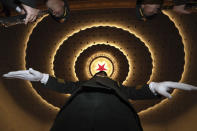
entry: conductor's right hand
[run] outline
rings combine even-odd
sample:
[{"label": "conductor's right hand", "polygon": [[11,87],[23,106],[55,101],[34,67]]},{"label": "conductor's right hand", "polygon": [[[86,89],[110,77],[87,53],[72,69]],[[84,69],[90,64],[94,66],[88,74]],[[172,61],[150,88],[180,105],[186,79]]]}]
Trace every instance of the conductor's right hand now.
[{"label": "conductor's right hand", "polygon": [[10,78],[12,79],[15,78],[26,80],[33,81],[41,81],[42,77],[43,79],[44,74],[38,71],[34,70],[31,68],[28,69],[30,70],[23,70],[10,72],[6,74],[3,75],[3,77]]}]

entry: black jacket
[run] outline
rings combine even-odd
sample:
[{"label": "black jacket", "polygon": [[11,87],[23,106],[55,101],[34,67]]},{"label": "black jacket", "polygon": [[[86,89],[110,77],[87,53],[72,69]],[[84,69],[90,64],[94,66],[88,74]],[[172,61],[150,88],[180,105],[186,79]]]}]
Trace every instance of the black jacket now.
[{"label": "black jacket", "polygon": [[[135,3],[139,5],[144,4],[164,4],[162,3],[166,0],[137,0],[137,3]],[[187,0],[173,0],[174,5],[179,5],[186,4]]]},{"label": "black jacket", "polygon": [[149,99],[160,98],[160,96],[155,96],[150,90],[147,84],[141,86],[131,87],[127,87],[117,83],[117,82],[105,77],[94,77],[91,79],[87,81],[79,82],[81,81],[75,82],[65,82],[65,81],[61,79],[57,79],[53,77],[49,77],[49,79],[47,83],[44,87],[44,88],[48,88],[61,93],[67,93],[72,94],[68,101],[66,103],[61,109],[56,118],[61,117],[60,115],[63,110],[69,105],[78,93],[86,89],[96,90],[98,89],[105,90],[109,90],[114,91],[114,94],[120,98],[131,110],[131,112],[133,112],[135,118],[134,118],[140,128],[140,131],[142,131],[142,129],[139,118],[136,112],[133,108],[131,104],[128,100],[129,99],[137,100],[144,99]]},{"label": "black jacket", "polygon": [[19,0],[20,2],[33,8],[36,8],[36,0]]},{"label": "black jacket", "polygon": [[17,0],[24,4],[29,6],[33,8],[36,8],[37,4],[40,3],[44,3],[45,0]]}]

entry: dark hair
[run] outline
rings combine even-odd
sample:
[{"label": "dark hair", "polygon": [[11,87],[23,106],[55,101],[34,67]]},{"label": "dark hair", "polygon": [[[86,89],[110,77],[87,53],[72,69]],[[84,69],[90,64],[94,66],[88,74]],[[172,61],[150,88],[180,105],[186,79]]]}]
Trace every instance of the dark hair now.
[{"label": "dark hair", "polygon": [[94,76],[98,75],[107,76],[107,73],[104,71],[100,71],[96,73],[95,74]]},{"label": "dark hair", "polygon": [[61,23],[65,22],[68,18],[70,14],[70,10],[69,6],[67,2],[67,0],[63,0],[64,4],[64,11],[62,15],[57,17],[58,16],[53,15],[53,12],[50,8],[49,10],[51,17],[56,21],[60,23]]}]

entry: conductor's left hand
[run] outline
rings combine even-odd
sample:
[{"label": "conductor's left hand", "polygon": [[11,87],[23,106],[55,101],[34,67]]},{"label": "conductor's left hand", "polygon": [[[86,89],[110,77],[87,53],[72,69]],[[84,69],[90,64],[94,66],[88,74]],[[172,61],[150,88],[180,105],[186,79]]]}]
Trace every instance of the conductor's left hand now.
[{"label": "conductor's left hand", "polygon": [[42,73],[31,68],[28,69],[30,70],[23,70],[10,72],[6,74],[3,75],[3,77],[10,78],[16,78],[25,80],[34,81],[41,81],[41,80],[43,77],[43,73]]}]

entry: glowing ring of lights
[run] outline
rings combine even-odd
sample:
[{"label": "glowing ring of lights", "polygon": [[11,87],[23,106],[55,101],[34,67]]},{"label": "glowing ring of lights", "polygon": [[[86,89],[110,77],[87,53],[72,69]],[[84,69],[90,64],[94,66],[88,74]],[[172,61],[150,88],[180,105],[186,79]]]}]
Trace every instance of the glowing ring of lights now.
[{"label": "glowing ring of lights", "polygon": [[[128,30],[126,29],[124,28],[124,30]],[[130,29],[129,32],[131,33]],[[144,41],[143,40],[143,42],[144,42]],[[184,75],[184,72],[183,73]]]},{"label": "glowing ring of lights", "polygon": [[[110,75],[107,71],[109,77],[110,76],[113,79],[118,81],[122,83],[126,78],[128,76],[129,68],[130,65],[129,64],[127,56],[123,55],[125,54],[117,48],[111,45],[103,44],[98,44],[85,48],[82,53],[78,56],[76,61],[75,62],[75,71],[76,75],[79,80],[86,80],[91,78],[96,72],[91,73],[91,69],[90,68],[94,60],[100,58],[106,58],[111,64],[112,67],[113,65],[113,70],[112,68],[111,73]],[[118,74],[121,72],[121,78]],[[121,62],[118,62],[119,59],[121,59]],[[121,69],[120,67],[125,67]],[[85,70],[82,68],[85,67]],[[108,50],[105,49],[109,48],[108,49]],[[80,66],[82,65],[83,67]]]},{"label": "glowing ring of lights", "polygon": [[[127,32],[132,35],[133,35],[142,42],[143,42],[145,46],[146,46],[148,50],[151,55],[151,59],[153,60],[153,68],[154,67],[154,63],[153,54],[149,47],[149,45],[144,41],[142,37],[140,37],[135,33],[130,30],[126,29],[126,27],[118,25],[114,24],[116,25],[111,24],[111,25],[106,24],[99,26],[96,24],[95,25],[87,26],[88,27],[84,26],[83,28],[73,32],[69,35],[68,35],[64,38],[58,43],[56,45],[57,47],[51,58],[52,58],[50,63],[53,63],[57,52],[61,47],[65,41],[66,41],[71,37],[79,33],[80,32],[93,28],[102,27],[106,27],[119,29],[123,31]],[[122,46],[117,44],[118,43],[108,43],[108,44],[113,46],[117,48],[123,52],[125,56],[129,57],[125,53],[126,51]],[[100,43],[104,43],[107,41],[97,41],[94,43],[90,43],[89,45],[85,45],[81,50],[87,49],[90,46],[95,45]],[[130,69],[128,75],[126,79],[123,83],[123,84],[127,84],[128,80],[132,75],[132,70]],[[74,70],[75,63],[73,62],[74,67],[73,65],[71,69],[73,71],[74,75],[74,80],[76,81],[78,80],[77,77],[75,70],[74,72],[75,68]],[[76,57],[74,58],[76,62],[77,57],[83,52],[79,50],[78,50]],[[130,60],[130,58],[128,58],[130,66],[130,67],[128,68],[133,68],[131,67],[132,63]],[[153,76],[152,75],[154,74],[151,74],[149,81],[150,81]],[[54,69],[54,65],[51,65],[51,68]],[[51,74],[54,74],[54,70],[52,70]],[[152,70],[153,73],[154,69],[154,68]]]}]

